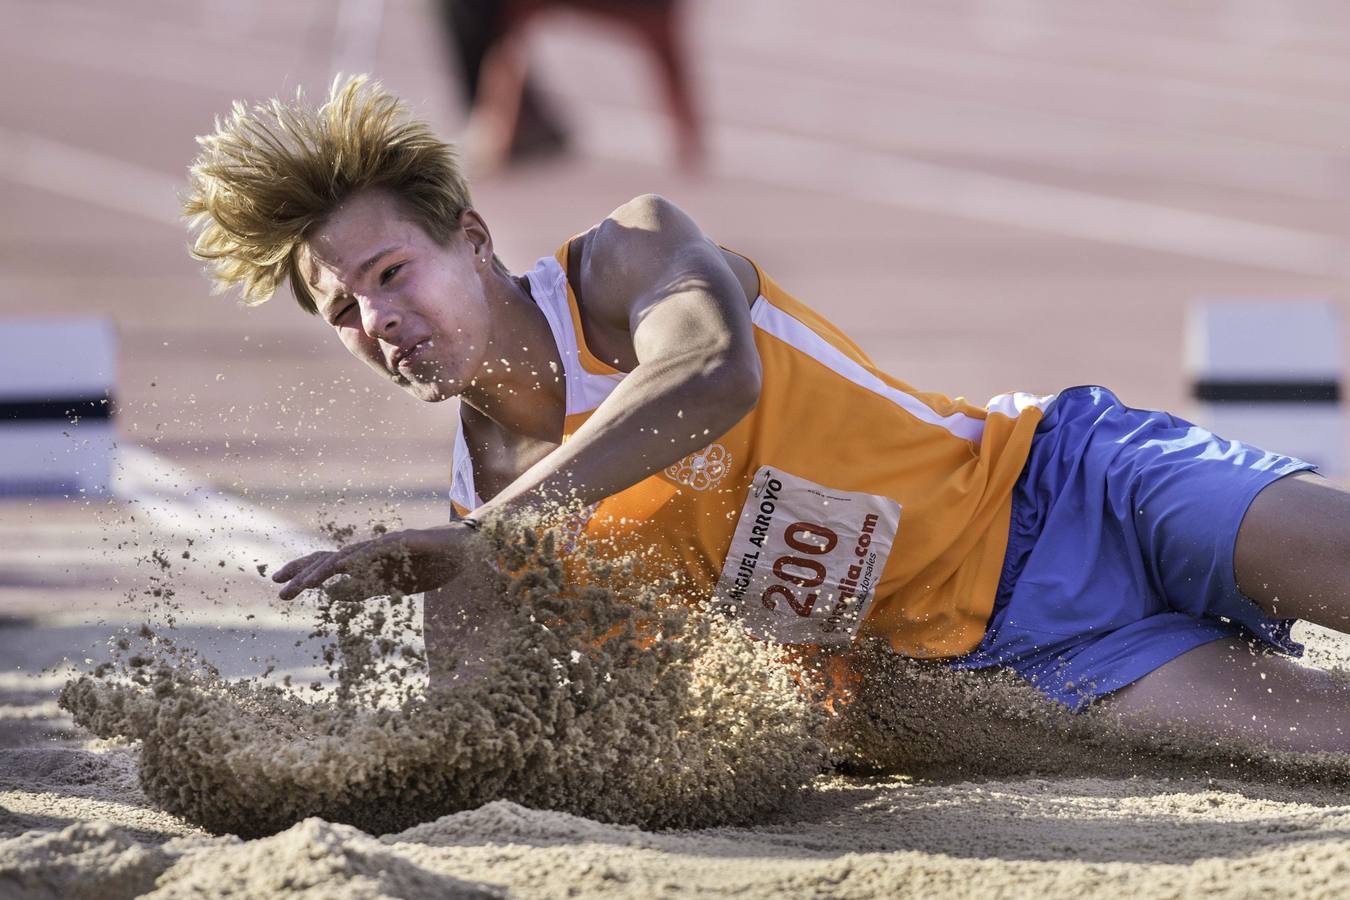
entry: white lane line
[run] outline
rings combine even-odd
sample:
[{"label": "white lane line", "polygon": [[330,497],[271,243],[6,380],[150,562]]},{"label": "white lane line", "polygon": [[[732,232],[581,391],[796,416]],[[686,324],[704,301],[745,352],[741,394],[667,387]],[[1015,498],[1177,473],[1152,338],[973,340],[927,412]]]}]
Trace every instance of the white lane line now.
[{"label": "white lane line", "polygon": [[[1302,92],[1199,79],[1157,70],[1124,70],[1034,54],[1035,42],[1021,54],[999,50],[980,50],[960,31],[933,34],[928,44],[907,44],[903,53],[897,51],[894,41],[885,39],[886,30],[850,34],[846,40],[820,41],[801,17],[779,16],[754,31],[719,28],[707,30],[707,39],[726,51],[727,60],[770,60],[773,47],[810,45],[813,62],[826,62],[857,77],[866,74],[880,84],[893,83],[901,73],[926,72],[948,78],[958,85],[976,78],[988,83],[1005,84],[1014,79],[1025,88],[1072,87],[1078,91],[1127,93],[1141,99],[1133,108],[1146,112],[1149,99],[1156,103],[1159,96],[1195,104],[1198,110],[1217,104],[1250,106],[1250,114],[1304,115],[1313,122],[1350,118],[1350,105],[1341,100],[1315,96]],[[1121,113],[1106,103],[1098,112],[1109,119]],[[1342,70],[1328,67],[1324,81],[1342,76]],[[1081,42],[1065,37],[1057,46],[1081,46]],[[910,9],[903,18],[933,19]],[[952,24],[944,17],[939,24]]]},{"label": "white lane line", "polygon": [[[712,165],[714,174],[798,189],[838,193],[871,202],[1233,264],[1257,266],[1304,275],[1340,278],[1346,274],[1346,242],[1328,235],[1046,185],[921,161],[759,127],[718,123],[714,128],[719,153]],[[0,177],[159,223],[178,226],[175,179],[145,167],[43,137],[0,127]],[[582,137],[591,155],[641,162],[662,158],[668,142],[668,124],[650,113],[598,103],[576,103],[592,121]]]},{"label": "white lane line", "polygon": [[[1055,74],[979,61],[966,71],[939,52],[934,66],[951,66],[950,77],[934,78],[924,67],[925,52],[908,47],[899,55],[892,44],[825,40],[812,46],[812,59],[838,65],[783,66],[776,30],[705,28],[700,41],[717,52],[703,81],[739,86],[736,91],[715,93],[707,99],[716,120],[822,137],[834,142],[938,160],[969,151],[981,160],[966,166],[983,169],[1009,164],[1014,178],[1024,171],[1060,170],[1077,177],[1089,170],[1125,183],[1153,180],[1323,200],[1342,194],[1345,181],[1338,122],[1350,125],[1350,105],[1341,106],[1339,119],[1309,110],[1297,119],[1287,105],[1253,106],[1244,92],[1200,98],[1173,95],[1161,103],[1149,78],[1120,76],[1120,89],[1097,89],[1070,69]],[[613,40],[581,30],[542,35],[537,47],[548,72],[558,74],[586,70],[585,102],[646,107],[628,85],[635,61],[612,52]],[[791,97],[786,105],[762,102],[770,96]],[[556,91],[571,103],[577,87]]]},{"label": "white lane line", "polygon": [[[909,159],[900,156],[760,127],[718,123],[712,127],[715,155],[708,168],[713,175],[796,189],[846,196],[862,201],[1229,264],[1260,267],[1306,276],[1342,278],[1347,274],[1347,243],[1329,235],[1037,183]],[[588,120],[578,133],[585,152],[596,157],[643,163],[669,158],[669,122],[651,113],[569,97],[570,104]]]},{"label": "white lane line", "polygon": [[40,672],[8,671],[0,672],[0,691],[40,691],[60,689],[76,671],[73,666],[53,672],[46,671]]},{"label": "white lane line", "polygon": [[[1102,174],[1125,181],[1159,178],[1220,188],[1263,192],[1324,200],[1342,189],[1345,179],[1339,151],[1298,147],[1292,137],[1280,140],[1212,133],[1198,134],[1195,128],[1170,122],[1149,123],[1138,118],[1100,117],[925,91],[887,87],[882,79],[858,85],[824,79],[804,71],[783,72],[740,62],[722,63],[718,73],[762,96],[778,92],[795,97],[793,109],[722,100],[721,120],[800,133],[802,121],[811,122],[811,132],[841,143],[919,154],[944,154],[974,147],[992,163],[1051,167],[1079,175],[1087,165]],[[857,116],[857,109],[895,109],[895,115],[866,120]],[[839,104],[838,94],[846,90],[851,103]]]},{"label": "white lane line", "polygon": [[0,178],[161,224],[182,228],[177,196],[184,183],[153,169],[37,135],[0,126]]},{"label": "white lane line", "polygon": [[[191,539],[207,553],[248,569],[260,562],[275,564],[326,546],[318,537],[236,496],[209,490],[187,470],[140,447],[119,447],[113,494],[131,503],[160,528]],[[157,171],[57,141],[0,127],[0,178],[175,228],[182,228],[175,195],[180,182]]]},{"label": "white lane line", "polygon": [[121,446],[112,493],[129,503],[161,529],[180,536],[191,538],[202,556],[222,560],[249,570],[261,562],[272,566],[319,549],[331,548],[331,544],[264,509],[232,495],[211,490],[188,470],[139,447]]},{"label": "white lane line", "polygon": [[[1303,275],[1340,278],[1347,275],[1346,242],[1328,235],[1041,184],[936,164],[760,127],[718,123],[713,130],[719,153],[712,164],[713,174],[792,188],[841,194],[865,201],[1231,264],[1256,266]],[[0,127],[0,177],[163,224],[181,226],[175,195],[180,182],[158,171],[43,137]],[[594,156],[646,163],[663,157],[668,145],[668,123],[649,112],[572,99],[591,122],[581,133],[586,151]]]},{"label": "white lane line", "polygon": [[[1348,274],[1346,241],[1324,234],[1036,183],[909,159],[891,154],[754,126],[717,123],[712,127],[716,155],[711,164],[712,174],[795,189],[833,193],[869,202],[1224,263],[1260,267],[1307,276],[1341,278]],[[49,139],[0,127],[0,177],[164,224],[181,226],[174,197],[180,182],[155,170]],[[593,156],[645,163],[667,157],[669,122],[653,113],[572,98],[572,105],[590,121],[579,133],[585,150]]]},{"label": "white lane line", "polygon": [[60,708],[55,700],[41,700],[34,703],[25,705],[11,704],[0,704],[0,721],[19,721],[41,719],[52,719],[64,717],[68,717],[67,713]]}]

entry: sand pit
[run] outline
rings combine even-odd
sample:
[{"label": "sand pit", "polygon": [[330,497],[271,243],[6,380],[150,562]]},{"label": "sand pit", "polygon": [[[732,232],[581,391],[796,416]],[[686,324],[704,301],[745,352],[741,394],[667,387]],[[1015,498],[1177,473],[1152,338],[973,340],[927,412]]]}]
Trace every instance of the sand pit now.
[{"label": "sand pit", "polygon": [[[69,681],[60,702],[88,732],[0,751],[0,897],[271,896],[327,897],[783,896],[1115,896],[1248,895],[1333,896],[1350,886],[1350,759],[1300,758],[1243,747],[1140,741],[1101,717],[1067,716],[1010,678],[963,674],[874,654],[859,659],[867,687],[833,719],[807,703],[778,651],[652,591],[598,587],[565,594],[556,553],[535,543],[517,551],[528,575],[503,588],[488,674],[437,691],[413,690],[421,662],[404,613],[364,609],[380,626],[326,612],[332,678],[327,687],[220,678],[150,628],[120,649],[119,665]],[[1314,635],[1323,663],[1344,663],[1343,645]]]},{"label": "sand pit", "polygon": [[[157,840],[133,837],[130,805],[117,809],[83,806],[83,820],[0,841],[0,896],[47,897],[311,896],[316,897],[596,896],[883,897],[897,896],[1022,897],[1034,895],[1102,897],[1252,896],[1327,897],[1342,895],[1350,873],[1346,855],[1350,808],[1338,790],[1274,788],[1248,782],[1155,778],[1034,778],[945,784],[892,778],[829,777],[819,779],[809,800],[791,813],[749,827],[653,832],[497,801],[378,839],[349,826],[308,819],[275,836],[245,842],[232,837],[180,836],[167,824]],[[33,807],[62,791],[61,785],[31,783],[26,790],[3,793],[7,807]]]}]

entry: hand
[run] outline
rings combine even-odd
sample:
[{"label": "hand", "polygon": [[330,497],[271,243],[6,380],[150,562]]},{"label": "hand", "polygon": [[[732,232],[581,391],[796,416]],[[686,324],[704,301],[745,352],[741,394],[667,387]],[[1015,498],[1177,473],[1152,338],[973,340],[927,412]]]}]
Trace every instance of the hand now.
[{"label": "hand", "polygon": [[469,541],[474,538],[474,531],[466,526],[453,524],[427,529],[410,529],[386,534],[374,539],[353,544],[337,551],[319,551],[289,562],[273,574],[273,581],[286,584],[279,593],[280,600],[291,600],[307,589],[318,587],[330,577],[341,574],[352,575],[358,599],[399,591],[403,593],[419,593],[444,585],[454,577],[464,563]]}]

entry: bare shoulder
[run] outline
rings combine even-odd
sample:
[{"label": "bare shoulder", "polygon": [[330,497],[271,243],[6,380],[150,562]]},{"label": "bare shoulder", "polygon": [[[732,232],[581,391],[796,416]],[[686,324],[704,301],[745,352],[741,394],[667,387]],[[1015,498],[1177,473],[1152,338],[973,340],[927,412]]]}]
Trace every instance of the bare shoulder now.
[{"label": "bare shoulder", "polygon": [[596,312],[623,315],[632,297],[663,285],[675,268],[683,268],[699,256],[716,254],[716,248],[689,214],[673,202],[657,194],[643,194],[621,205],[583,236],[579,262],[579,277],[589,305]]},{"label": "bare shoulder", "polygon": [[631,229],[650,234],[674,229],[698,235],[702,234],[692,217],[671,200],[659,194],[649,193],[637,196],[613,210],[600,225],[615,228]]}]

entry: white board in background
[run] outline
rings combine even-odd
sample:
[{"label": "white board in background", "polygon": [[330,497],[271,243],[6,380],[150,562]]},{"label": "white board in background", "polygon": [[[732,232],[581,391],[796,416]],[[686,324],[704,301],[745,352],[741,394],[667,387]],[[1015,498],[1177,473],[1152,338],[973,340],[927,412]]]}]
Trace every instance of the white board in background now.
[{"label": "white board in background", "polygon": [[110,487],[115,436],[113,414],[116,373],[116,339],[111,321],[101,318],[25,319],[0,319],[0,463],[0,495],[58,495],[81,496],[106,494]]},{"label": "white board in background", "polygon": [[1347,472],[1347,428],[1342,391],[1344,358],[1341,308],[1327,300],[1208,300],[1195,304],[1190,310],[1187,338],[1187,364],[1193,401],[1191,416],[1197,423],[1225,438],[1240,440],[1271,451],[1304,458],[1319,465],[1326,475],[1337,476]]}]

